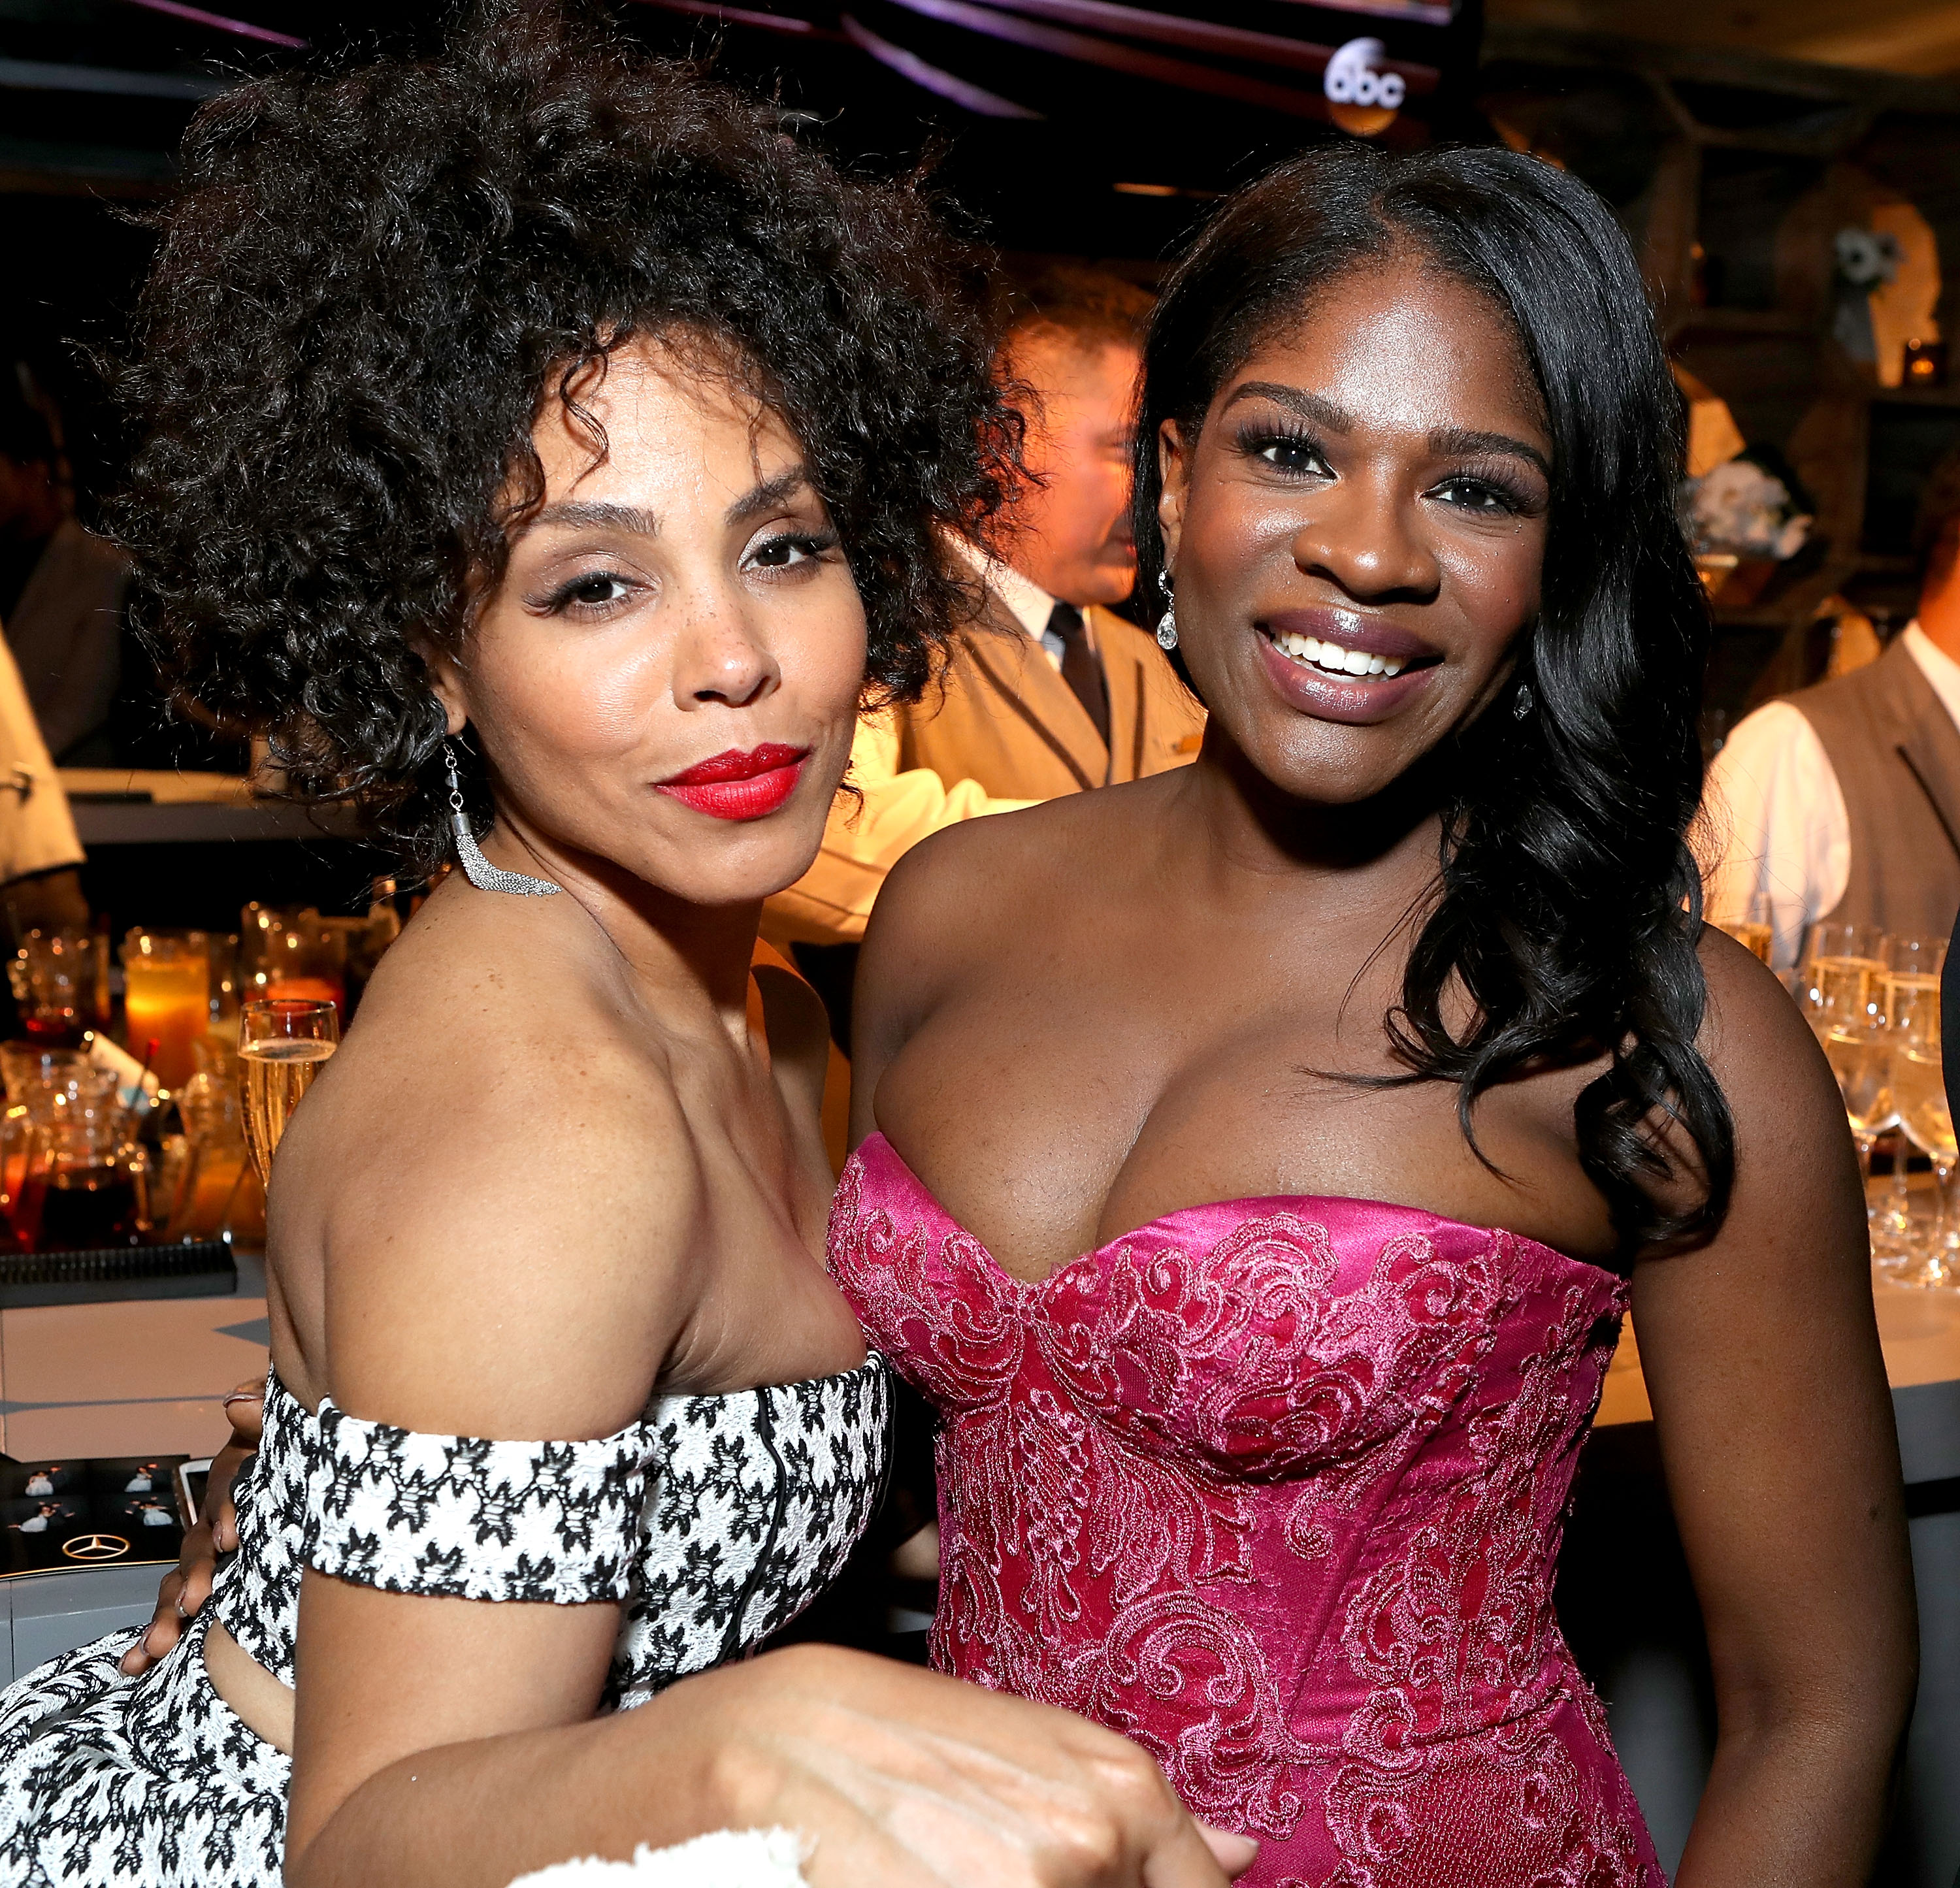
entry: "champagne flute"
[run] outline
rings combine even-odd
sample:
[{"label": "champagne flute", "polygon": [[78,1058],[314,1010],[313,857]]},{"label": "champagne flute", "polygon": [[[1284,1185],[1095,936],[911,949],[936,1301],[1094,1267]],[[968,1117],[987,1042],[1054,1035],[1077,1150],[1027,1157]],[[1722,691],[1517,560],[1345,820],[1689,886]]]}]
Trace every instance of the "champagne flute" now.
[{"label": "champagne flute", "polygon": [[1875,1020],[1890,942],[1886,933],[1876,926],[1825,923],[1813,927],[1804,961],[1804,974],[1799,980],[1798,996],[1821,1038],[1838,1026],[1850,1026],[1855,1019]]},{"label": "champagne flute", "polygon": [[1774,930],[1771,908],[1767,893],[1758,891],[1751,893],[1742,914],[1712,919],[1716,927],[1736,940],[1767,965],[1771,963],[1774,947]]},{"label": "champagne flute", "polygon": [[240,1058],[244,1087],[244,1129],[248,1151],[262,1184],[269,1179],[272,1157],[291,1116],[339,1041],[338,1015],[332,1001],[271,997],[247,1003],[240,1012]]},{"label": "champagne flute", "polygon": [[1956,1226],[1951,1197],[1952,1177],[1960,1153],[1944,1083],[1939,991],[1936,983],[1914,1000],[1895,1031],[1891,1081],[1901,1124],[1911,1141],[1930,1155],[1938,1189],[1936,1212],[1931,1231],[1914,1251],[1906,1269],[1897,1276],[1903,1283],[1931,1286],[1960,1284],[1960,1226]]},{"label": "champagne flute", "polygon": [[[1887,945],[1883,1007],[1895,1038],[1912,1028],[1918,1011],[1929,1003],[1934,1006],[1934,1032],[1936,1036],[1939,980],[1947,952],[1946,939],[1894,936]],[[1895,1111],[1885,1127],[1894,1130],[1894,1152],[1890,1181],[1882,1199],[1872,1206],[1870,1214],[1874,1260],[1885,1265],[1908,1257],[1911,1232],[1911,1201],[1908,1181],[1908,1142]]]}]

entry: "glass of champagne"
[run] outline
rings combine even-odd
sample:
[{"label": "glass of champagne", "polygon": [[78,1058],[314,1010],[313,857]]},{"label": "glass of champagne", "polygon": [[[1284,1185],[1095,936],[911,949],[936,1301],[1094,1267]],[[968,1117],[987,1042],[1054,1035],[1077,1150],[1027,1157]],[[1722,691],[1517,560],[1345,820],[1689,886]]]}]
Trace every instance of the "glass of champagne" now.
[{"label": "glass of champagne", "polygon": [[1822,1046],[1838,1081],[1858,1153],[1861,1181],[1868,1184],[1872,1151],[1878,1135],[1892,1124],[1895,1117],[1892,1089],[1892,1040],[1887,1017],[1861,1005],[1856,1011],[1828,1019],[1822,1035]]},{"label": "glass of champagne", "polygon": [[1960,1225],[1956,1225],[1951,1197],[1952,1177],[1960,1153],[1945,1087],[1937,984],[1904,1009],[1892,1036],[1892,1084],[1900,1123],[1908,1138],[1930,1157],[1937,1187],[1937,1206],[1931,1232],[1913,1248],[1906,1267],[1895,1276],[1904,1283],[1929,1286],[1960,1285]]},{"label": "glass of champagne", "polygon": [[[1922,939],[1896,935],[1888,942],[1882,1007],[1894,1037],[1913,1028],[1918,1011],[1930,1003],[1937,1009],[1940,976],[1948,950],[1945,939]],[[1908,1174],[1908,1143],[1895,1111],[1890,1122],[1894,1149],[1890,1179],[1882,1197],[1873,1203],[1870,1217],[1874,1259],[1884,1265],[1908,1258],[1912,1228]]]},{"label": "glass of champagne", "polygon": [[250,1002],[241,1007],[240,1030],[240,1061],[244,1088],[244,1130],[248,1150],[262,1182],[268,1181],[273,1155],[291,1114],[339,1041],[337,1009],[332,1001],[273,997]]},{"label": "glass of champagne", "polygon": [[1717,927],[1742,944],[1767,965],[1771,962],[1774,944],[1771,908],[1767,893],[1759,891],[1752,893],[1742,914],[1725,916],[1711,920]]},{"label": "glass of champagne", "polygon": [[1850,1026],[1856,1019],[1876,1021],[1890,939],[1877,927],[1825,923],[1812,928],[1796,993],[1820,1038],[1827,1037],[1834,1028]]}]

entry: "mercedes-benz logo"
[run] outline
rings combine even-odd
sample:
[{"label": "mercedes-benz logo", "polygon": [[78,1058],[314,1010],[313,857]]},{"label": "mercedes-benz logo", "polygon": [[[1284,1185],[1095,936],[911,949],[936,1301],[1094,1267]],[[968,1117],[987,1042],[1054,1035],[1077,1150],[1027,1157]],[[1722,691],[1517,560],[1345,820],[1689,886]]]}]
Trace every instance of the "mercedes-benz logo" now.
[{"label": "mercedes-benz logo", "polygon": [[119,1558],[129,1553],[131,1546],[127,1539],[113,1534],[97,1532],[76,1536],[61,1543],[63,1555],[74,1560],[86,1562],[107,1561]]}]

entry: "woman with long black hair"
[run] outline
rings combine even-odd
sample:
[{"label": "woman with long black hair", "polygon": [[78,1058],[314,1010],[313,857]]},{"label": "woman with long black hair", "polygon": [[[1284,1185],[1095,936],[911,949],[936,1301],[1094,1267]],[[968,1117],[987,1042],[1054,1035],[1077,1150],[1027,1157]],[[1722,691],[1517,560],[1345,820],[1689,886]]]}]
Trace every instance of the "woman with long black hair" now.
[{"label": "woman with long black hair", "polygon": [[1571,177],[1498,151],[1388,156],[1354,146],[1300,157],[1227,203],[1168,281],[1147,342],[1135,515],[1143,582],[1162,596],[1160,631],[1211,717],[1191,769],[947,833],[893,872],[868,931],[857,1001],[857,1151],[832,1216],[831,1263],[872,1339],[942,1410],[940,1669],[1093,1716],[1151,1749],[1195,1813],[1262,1839],[1249,1883],[1497,1888],[1662,1882],[1651,1845],[1550,1599],[1564,1499],[1623,1314],[1630,1305],[1715,1670],[1721,1737],[1681,1883],[1844,1884],[1867,1872],[1913,1686],[1914,1611],[1895,1443],[1870,1299],[1857,1172],[1830,1072],[1784,994],[1748,955],[1704,927],[1685,832],[1700,799],[1696,717],[1709,621],[1675,515],[1679,414],[1631,251],[1605,205]]}]

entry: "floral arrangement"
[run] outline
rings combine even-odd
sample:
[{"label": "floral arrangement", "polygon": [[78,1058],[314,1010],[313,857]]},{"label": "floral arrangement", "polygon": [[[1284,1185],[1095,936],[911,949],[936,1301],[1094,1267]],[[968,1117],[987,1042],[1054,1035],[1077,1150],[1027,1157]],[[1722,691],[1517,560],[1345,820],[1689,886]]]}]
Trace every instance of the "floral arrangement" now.
[{"label": "floral arrangement", "polygon": [[1686,483],[1688,531],[1697,555],[1728,554],[1748,559],[1783,562],[1796,555],[1809,540],[1814,519],[1799,510],[1786,482],[1745,456],[1739,456]]}]

